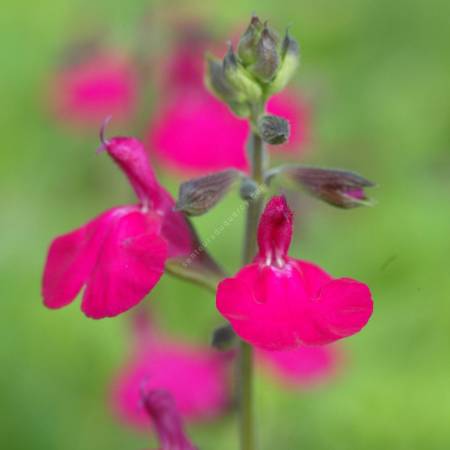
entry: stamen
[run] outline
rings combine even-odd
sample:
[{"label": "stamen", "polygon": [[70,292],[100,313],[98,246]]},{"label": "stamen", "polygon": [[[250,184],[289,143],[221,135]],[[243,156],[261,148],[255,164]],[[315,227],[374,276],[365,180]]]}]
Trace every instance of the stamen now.
[{"label": "stamen", "polygon": [[277,256],[276,259],[276,264],[279,268],[283,268],[284,264],[284,258],[283,260],[282,256]]}]

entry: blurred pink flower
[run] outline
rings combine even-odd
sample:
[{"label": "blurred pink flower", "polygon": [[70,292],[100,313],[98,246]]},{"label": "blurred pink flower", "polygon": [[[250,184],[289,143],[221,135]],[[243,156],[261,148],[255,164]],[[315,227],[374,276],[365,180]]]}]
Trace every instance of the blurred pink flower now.
[{"label": "blurred pink flower", "polygon": [[204,65],[204,56],[210,46],[214,45],[209,32],[202,28],[202,24],[197,21],[180,24],[176,24],[175,37],[176,42],[172,51],[167,53],[161,62],[161,69],[159,73],[160,78],[158,81],[162,89],[171,93],[175,91],[188,91],[194,89],[200,89],[203,87]]},{"label": "blurred pink flower", "polygon": [[258,230],[258,239],[259,251],[252,263],[242,268],[234,277],[223,280],[218,286],[216,303],[219,311],[230,323],[237,334],[246,341],[256,346],[271,350],[287,350],[297,348],[302,344],[311,345],[324,345],[354,334],[361,330],[367,323],[372,313],[373,305],[369,288],[364,284],[349,278],[333,279],[330,275],[314,264],[289,257],[287,253],[291,242],[293,223],[293,215],[284,197],[273,197],[268,203],[261,217]]},{"label": "blurred pink flower", "polygon": [[301,346],[293,350],[277,351],[271,351],[260,349],[256,349],[256,356],[259,363],[263,368],[287,387],[310,388],[333,377],[336,373],[340,360],[340,354],[335,347],[329,346],[319,346],[313,347]]},{"label": "blurred pink flower", "polygon": [[126,311],[140,302],[159,280],[162,275],[167,257],[189,254],[194,247],[194,237],[187,221],[181,213],[173,211],[174,201],[170,195],[158,182],[149,163],[145,149],[137,139],[128,137],[116,137],[106,141],[102,138],[102,146],[125,173],[139,200],[139,204],[116,207],[103,213],[77,230],[56,238],[50,246],[44,271],[42,291],[45,305],[50,308],[60,308],[72,302],[82,288],[86,287],[81,306],[84,313],[89,317],[96,319],[115,316]]},{"label": "blurred pink flower", "polygon": [[54,112],[59,119],[71,125],[78,125],[92,127],[109,115],[114,115],[115,119],[120,120],[128,119],[134,111],[136,106],[138,83],[136,73],[127,57],[111,52],[105,52],[90,55],[82,60],[63,68],[54,77],[49,84],[51,106]]},{"label": "blurred pink flower", "polygon": [[164,336],[158,331],[141,329],[130,359],[115,378],[112,387],[112,408],[121,420],[139,428],[146,428],[149,424],[149,419],[142,407],[140,400],[140,388],[144,382],[147,389],[165,389],[173,396],[177,409],[184,418],[191,421],[205,420],[214,418],[224,411],[230,402],[228,372],[231,359],[230,354],[217,352],[208,347],[198,346]]},{"label": "blurred pink flower", "polygon": [[[155,153],[164,164],[177,171],[187,171],[191,173],[202,173],[232,167],[245,170],[248,166],[245,153],[245,144],[249,130],[247,122],[235,116],[230,112],[229,108],[203,89],[197,89],[189,91],[183,91],[168,97],[165,103],[161,105],[150,124],[148,139]],[[271,147],[274,152],[280,151],[291,152],[301,149],[302,145],[307,141],[307,132],[309,120],[309,113],[308,108],[293,91],[286,91],[271,98],[267,108],[268,112],[282,116],[290,121],[291,127],[291,137],[288,143],[278,146]]]},{"label": "blurred pink flower", "polygon": [[168,99],[155,116],[151,125],[149,138],[151,147],[162,162],[171,168],[180,171],[186,170],[192,173],[212,171],[230,167],[242,169],[247,167],[243,145],[248,133],[247,123],[233,116],[228,110],[227,106],[217,100],[205,91],[195,90],[189,92],[184,92]]}]

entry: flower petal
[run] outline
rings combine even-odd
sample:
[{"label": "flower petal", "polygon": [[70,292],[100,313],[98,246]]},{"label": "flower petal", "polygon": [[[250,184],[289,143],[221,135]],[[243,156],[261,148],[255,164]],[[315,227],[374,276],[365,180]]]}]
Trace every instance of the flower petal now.
[{"label": "flower petal", "polygon": [[323,287],[318,298],[312,299],[309,305],[308,312],[305,316],[301,318],[299,325],[303,342],[309,345],[323,345],[354,334],[361,330],[367,323],[373,311],[373,303],[369,288],[364,284],[354,280],[346,278],[340,278],[332,281]]},{"label": "flower petal", "polygon": [[219,284],[217,295],[217,308],[222,315],[229,320],[236,333],[243,339],[254,345],[271,350],[283,350],[297,347],[301,343],[297,327],[297,317],[303,317],[308,304],[300,273],[288,264],[282,270],[269,266],[261,267],[257,264],[252,264],[241,270],[235,278],[226,279]]},{"label": "flower petal", "polygon": [[299,387],[306,388],[317,384],[334,375],[340,358],[338,353],[334,347],[330,346],[326,346],[308,347],[303,345],[295,349],[282,351],[270,351],[257,349],[256,354],[261,365],[288,387]]},{"label": "flower petal", "polygon": [[82,304],[82,310],[89,317],[95,318],[112,317],[124,312],[137,304],[147,295],[163,274],[165,261],[167,257],[167,242],[154,232],[155,228],[150,218],[137,210],[121,217],[115,222],[111,224],[108,233],[103,242],[94,271],[88,281]]},{"label": "flower petal", "polygon": [[76,230],[56,238],[50,246],[43,275],[42,290],[45,305],[49,308],[60,308],[72,302],[79,292],[89,276],[94,266],[103,239],[107,231],[105,225],[109,220],[114,210],[109,210],[80,228]]},{"label": "flower petal", "polygon": [[[243,148],[248,132],[248,126],[246,122],[233,116],[225,105],[211,95],[203,88],[179,92],[160,108],[158,115],[153,120],[149,128],[149,141],[164,164],[185,176],[189,173],[204,173],[232,167],[245,170],[248,166]],[[213,147],[210,142],[215,142]]]},{"label": "flower petal", "polygon": [[341,278],[333,281],[324,287],[321,293],[321,317],[320,321],[322,325],[327,327],[329,330],[340,338],[349,336],[355,334],[365,326],[373,312],[373,303],[368,286],[360,282],[347,278]]},{"label": "flower petal", "polygon": [[310,297],[317,297],[322,287],[332,281],[332,277],[320,267],[310,262],[305,261],[295,260],[298,266],[303,275],[304,282],[305,288],[307,292]]}]

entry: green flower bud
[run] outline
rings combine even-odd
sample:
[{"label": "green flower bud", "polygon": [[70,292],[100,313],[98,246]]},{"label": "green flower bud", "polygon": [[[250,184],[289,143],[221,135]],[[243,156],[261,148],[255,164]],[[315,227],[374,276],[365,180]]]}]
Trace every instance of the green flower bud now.
[{"label": "green flower bud", "polygon": [[261,37],[257,45],[256,54],[256,62],[247,68],[257,79],[264,83],[269,83],[275,75],[280,65],[280,56],[279,51],[278,38],[272,30],[270,30],[266,24],[261,34]]},{"label": "green flower bud", "polygon": [[230,42],[228,51],[223,60],[223,71],[225,78],[229,84],[233,86],[236,91],[244,95],[249,102],[252,103],[260,101],[262,94],[262,90],[260,86],[247,72],[239,62],[233,50],[231,43]]},{"label": "green flower bud", "polygon": [[239,94],[229,82],[225,78],[222,68],[222,62],[218,59],[215,58],[210,55],[207,55],[206,60],[207,66],[206,68],[205,83],[210,91],[220,99],[226,102],[233,101],[245,101],[245,97],[243,94]]},{"label": "green flower bud", "polygon": [[235,115],[239,117],[249,117],[251,113],[251,109],[248,103],[241,103],[230,101],[232,102],[228,102],[228,105]]},{"label": "green flower bud", "polygon": [[281,117],[273,115],[266,115],[261,117],[258,121],[258,130],[260,135],[264,142],[274,145],[278,145],[283,143],[287,141],[290,133],[290,129],[289,122],[285,119]]},{"label": "green flower bud", "polygon": [[247,177],[242,180],[240,188],[240,195],[243,200],[249,201],[253,200],[257,197],[260,192],[260,189],[257,183],[253,180]]},{"label": "green flower bud", "polygon": [[288,83],[290,81],[299,65],[300,55],[298,42],[290,36],[288,30],[286,30],[285,38],[284,38],[282,46],[282,61],[278,72],[270,85],[269,90],[270,93],[275,93],[281,91]]},{"label": "green flower bud", "polygon": [[240,39],[238,46],[238,55],[244,66],[248,65],[255,62],[257,54],[256,50],[257,48],[257,44],[261,35],[263,29],[263,25],[258,17],[254,15],[251,19],[250,23],[247,29]]},{"label": "green flower bud", "polygon": [[227,80],[223,72],[222,62],[208,54],[206,61],[207,63],[205,79],[205,83],[207,87],[215,96],[229,105],[229,106],[236,115],[240,117],[247,117],[250,113],[250,108],[246,101],[247,99],[245,94],[236,90]]}]

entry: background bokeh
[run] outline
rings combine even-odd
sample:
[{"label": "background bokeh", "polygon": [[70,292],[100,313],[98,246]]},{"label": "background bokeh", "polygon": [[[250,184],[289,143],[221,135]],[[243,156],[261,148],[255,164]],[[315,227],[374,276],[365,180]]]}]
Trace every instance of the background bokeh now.
[{"label": "background bokeh", "polygon": [[[450,166],[449,3],[445,0],[388,0],[290,1],[166,2],[99,0],[95,2],[43,0],[39,3],[15,2],[3,6],[0,31],[1,216],[0,285],[2,307],[0,317],[1,402],[0,448],[11,450],[139,449],[150,445],[148,437],[120,425],[109,412],[107,395],[111,374],[120,366],[127,351],[128,330],[125,315],[110,320],[92,321],[81,315],[78,302],[60,311],[47,311],[40,302],[40,278],[47,246],[55,235],[74,228],[107,207],[132,199],[125,181],[105,156],[96,156],[97,135],[66,130],[50,115],[46,106],[47,83],[62,50],[73,37],[97,26],[113,42],[126,48],[132,44],[136,26],[144,14],[157,15],[162,8],[202,15],[218,33],[234,32],[254,10],[280,28],[291,22],[293,35],[301,41],[303,62],[294,84],[313,101],[312,145],[302,161],[354,169],[380,184],[371,194],[377,199],[377,207],[340,211],[301,196],[294,255],[315,261],[337,276],[350,276],[370,284],[375,300],[375,314],[364,331],[342,344],[348,355],[340,375],[325,386],[309,391],[286,391],[265,376],[258,377],[256,403],[260,449],[408,449],[442,450],[450,446],[450,321],[449,230]],[[166,276],[150,297],[162,325],[175,334],[208,343],[212,328],[220,322],[211,294]],[[228,450],[236,447],[233,416],[213,424],[190,428],[190,434],[201,449]],[[238,267],[242,217],[215,241],[211,251],[232,270]],[[202,233],[207,233],[238,204],[233,194],[208,216],[194,220]],[[164,175],[170,189],[176,193],[177,179]],[[149,29],[155,48],[161,36]]]}]

